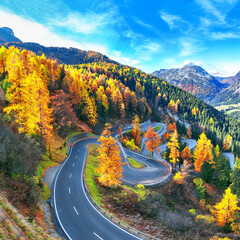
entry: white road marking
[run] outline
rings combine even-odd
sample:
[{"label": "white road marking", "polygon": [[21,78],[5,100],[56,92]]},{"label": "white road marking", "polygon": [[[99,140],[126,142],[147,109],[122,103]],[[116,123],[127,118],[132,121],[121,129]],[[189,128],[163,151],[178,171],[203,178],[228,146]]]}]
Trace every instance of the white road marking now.
[{"label": "white road marking", "polygon": [[79,215],[78,211],[76,209],[74,205],[73,207],[77,215]]},{"label": "white road marking", "polygon": [[76,158],[77,160],[77,156],[76,154]]},{"label": "white road marking", "polygon": [[[94,210],[106,220],[111,224],[113,225],[122,231],[128,234],[137,239],[142,240],[142,238],[140,238],[134,235],[120,227],[111,221],[107,218],[98,210],[97,210],[95,206],[91,203],[86,194],[86,192],[84,188],[83,180],[83,176],[84,168],[82,168],[81,179],[81,183],[82,187],[85,197]],[[84,164],[86,161],[86,157],[88,152],[86,148],[86,151],[84,159]]]},{"label": "white road marking", "polygon": [[103,238],[102,238],[94,232],[93,232],[95,236],[96,236],[100,239],[103,240]]},{"label": "white road marking", "polygon": [[72,166],[73,168],[75,165],[75,163],[73,163]]},{"label": "white road marking", "polygon": [[69,194],[71,194],[71,190],[69,186]]},{"label": "white road marking", "polygon": [[72,176],[72,173],[71,172],[69,178],[73,177]]},{"label": "white road marking", "polygon": [[80,151],[78,148],[78,153]]}]

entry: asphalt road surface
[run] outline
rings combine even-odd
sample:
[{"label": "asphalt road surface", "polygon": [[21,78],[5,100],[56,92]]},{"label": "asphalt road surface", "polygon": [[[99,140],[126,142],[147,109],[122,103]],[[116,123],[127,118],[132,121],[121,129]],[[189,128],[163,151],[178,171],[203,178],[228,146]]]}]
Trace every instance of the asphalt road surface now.
[{"label": "asphalt road surface", "polygon": [[[54,209],[59,222],[67,237],[74,240],[89,240],[99,239],[110,240],[117,240],[140,239],[142,238],[133,235],[111,222],[104,216],[98,212],[88,199],[84,190],[82,176],[84,163],[87,153],[87,145],[93,143],[97,143],[97,137],[89,137],[74,144],[67,159],[65,161],[57,174],[54,182],[53,183]],[[139,183],[150,185],[166,175],[168,171],[168,167],[163,164],[154,161],[140,155],[134,156],[135,153],[128,151],[127,154],[140,160],[146,164],[148,168],[138,171],[133,169],[127,164],[123,166],[124,174],[123,182],[131,185],[135,185]]]}]

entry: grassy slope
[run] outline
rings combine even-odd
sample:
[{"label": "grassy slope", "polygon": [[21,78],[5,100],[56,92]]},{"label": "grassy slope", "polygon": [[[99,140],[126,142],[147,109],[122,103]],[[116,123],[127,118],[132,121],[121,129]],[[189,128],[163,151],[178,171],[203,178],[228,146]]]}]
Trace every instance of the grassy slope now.
[{"label": "grassy slope", "polygon": [[90,145],[88,150],[89,152],[88,157],[87,155],[87,160],[85,172],[85,176],[86,182],[92,197],[100,206],[103,206],[102,201],[101,203],[102,197],[98,187],[96,184],[97,178],[99,175],[96,171],[97,166],[98,168],[98,162],[97,158],[98,154],[97,149],[99,147],[97,144],[93,144],[91,145]]},{"label": "grassy slope", "polygon": [[21,214],[19,213],[17,209],[10,204],[8,200],[4,196],[0,194],[0,204],[2,208],[0,212],[0,239],[6,240],[15,239],[23,239],[18,237],[18,231],[23,232],[24,239],[30,239],[30,240],[37,239],[41,240],[42,239],[56,239],[47,233],[47,229],[39,225],[35,220],[32,222],[27,221],[25,217]]},{"label": "grassy slope", "polygon": [[130,157],[128,157],[129,164],[133,167],[139,169],[146,167],[143,163],[139,162],[134,159]]},{"label": "grassy slope", "polygon": [[156,131],[162,130],[160,129],[163,127],[160,126],[158,126],[153,129]]}]

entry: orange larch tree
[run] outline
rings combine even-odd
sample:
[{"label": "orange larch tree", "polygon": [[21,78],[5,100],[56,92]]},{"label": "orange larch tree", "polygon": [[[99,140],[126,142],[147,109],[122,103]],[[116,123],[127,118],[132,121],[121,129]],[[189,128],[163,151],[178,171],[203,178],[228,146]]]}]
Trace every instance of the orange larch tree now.
[{"label": "orange larch tree", "polygon": [[52,137],[52,128],[53,130],[52,123],[52,108],[50,108],[50,99],[49,92],[47,86],[47,82],[48,80],[46,68],[42,65],[40,65],[40,66],[37,73],[35,78],[36,94],[37,108],[35,109],[39,109],[36,112],[38,116],[38,123],[39,129],[38,133],[39,133],[41,138],[41,142],[44,142],[50,144]]},{"label": "orange larch tree", "polygon": [[148,141],[145,141],[146,148],[149,152],[150,150],[150,152],[151,157],[153,153],[156,148],[161,144],[161,140],[159,136],[154,130],[152,126],[150,126],[148,130],[144,136],[147,140]]},{"label": "orange larch tree", "polygon": [[124,141],[124,140],[121,127],[119,125],[118,129],[118,133],[120,137],[120,142],[123,143]]},{"label": "orange larch tree", "polygon": [[199,109],[195,107],[192,109],[192,115],[196,116],[195,115],[199,112]]},{"label": "orange larch tree", "polygon": [[175,103],[175,101],[171,99],[168,105],[168,108],[171,109],[172,112],[175,113],[178,111],[178,106],[180,102],[179,98]]},{"label": "orange larch tree", "polygon": [[56,125],[56,129],[59,129],[60,136],[64,136],[64,132],[66,134],[68,129],[74,126],[77,130],[81,130],[81,125],[79,119],[77,119],[76,114],[73,109],[69,94],[66,94],[63,90],[59,90],[55,92],[55,93],[51,98],[51,100],[53,111],[54,124]]},{"label": "orange larch tree", "polygon": [[89,92],[88,94],[86,83],[81,80],[79,81],[78,82],[78,89],[80,97],[80,101],[78,109],[80,114],[80,118],[84,121],[87,121],[90,126],[94,126],[96,124],[97,120],[97,109],[95,99],[94,101],[93,97],[90,97]]},{"label": "orange larch tree", "polygon": [[131,133],[132,137],[135,141],[135,143],[138,147],[140,143],[140,137],[141,131],[139,121],[139,117],[136,115],[135,114],[134,120],[132,122],[133,127]]},{"label": "orange larch tree", "polygon": [[131,93],[128,87],[124,90],[123,97],[123,98],[126,110],[130,109],[129,108],[130,96]]},{"label": "orange larch tree", "polygon": [[176,129],[172,134],[170,140],[167,144],[168,148],[170,149],[170,153],[169,157],[170,161],[173,165],[175,167],[176,167],[176,163],[179,162],[180,153],[179,150],[180,147],[178,141],[178,134]]},{"label": "orange larch tree", "polygon": [[173,123],[171,124],[172,123],[169,124],[167,129],[169,134],[172,134],[176,129],[177,131],[176,122]]},{"label": "orange larch tree", "polygon": [[188,163],[192,164],[193,155],[192,154],[188,146],[186,146],[183,150],[181,154],[181,157],[184,161],[185,159]]},{"label": "orange larch tree", "polygon": [[196,171],[199,172],[201,171],[201,168],[204,162],[208,162],[211,164],[213,164],[213,160],[212,151],[213,145],[212,145],[210,140],[206,137],[205,133],[202,133],[200,136],[200,138],[198,140],[196,149],[194,155],[195,159],[194,166]]},{"label": "orange larch tree", "polygon": [[106,126],[101,136],[98,141],[98,142],[102,142],[98,150],[99,154],[98,159],[100,163],[98,168],[97,171],[100,175],[98,178],[99,183],[104,186],[109,187],[118,185],[121,183],[121,179],[123,176],[123,170],[122,166],[125,164],[121,162],[120,150],[118,145],[117,147],[116,142],[117,142],[111,135],[110,128],[111,128],[110,124],[106,124]]},{"label": "orange larch tree", "polygon": [[232,222],[235,215],[240,209],[238,206],[238,200],[237,195],[235,195],[232,193],[230,188],[225,189],[225,193],[221,202],[220,202],[215,205],[213,210],[211,210],[212,214],[216,215],[215,216],[216,221],[219,226],[224,226],[228,223],[230,223]]},{"label": "orange larch tree", "polygon": [[230,149],[232,142],[232,137],[228,134],[226,137],[226,138],[223,143],[223,150],[226,151]]},{"label": "orange larch tree", "polygon": [[134,92],[131,92],[130,95],[130,100],[131,108],[133,108],[136,113],[137,109],[138,101],[136,96]]},{"label": "orange larch tree", "polygon": [[120,115],[122,119],[124,119],[126,115],[125,111],[125,107],[124,103],[121,103],[120,111]]}]

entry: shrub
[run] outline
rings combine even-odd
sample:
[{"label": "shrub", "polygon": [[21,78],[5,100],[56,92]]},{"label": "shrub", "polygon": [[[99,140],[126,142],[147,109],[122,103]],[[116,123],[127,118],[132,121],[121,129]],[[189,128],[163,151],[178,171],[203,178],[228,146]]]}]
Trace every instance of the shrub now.
[{"label": "shrub", "polygon": [[134,187],[137,189],[138,200],[139,202],[146,199],[146,195],[150,194],[149,193],[149,190],[146,190],[144,186],[145,185],[139,184]]},{"label": "shrub", "polygon": [[197,222],[201,222],[207,224],[211,224],[215,222],[215,220],[213,216],[209,215],[197,215],[195,219]]},{"label": "shrub", "polygon": [[196,210],[194,209],[190,209],[189,212],[190,214],[195,215],[196,215]]},{"label": "shrub", "polygon": [[206,191],[203,185],[203,181],[201,178],[197,178],[192,181],[195,183],[197,192],[198,192],[199,196],[201,199],[205,198],[205,195]]},{"label": "shrub", "polygon": [[141,201],[140,205],[140,209],[142,213],[149,217],[156,217],[158,213],[159,209],[168,209],[164,196],[160,193],[157,194],[155,193],[147,196],[145,200]]},{"label": "shrub", "polygon": [[175,211],[173,212],[169,210],[165,210],[167,211],[159,211],[158,216],[159,219],[168,226],[176,231],[184,231],[190,228],[192,228],[191,227],[193,223],[191,218],[185,215],[180,214]]}]

